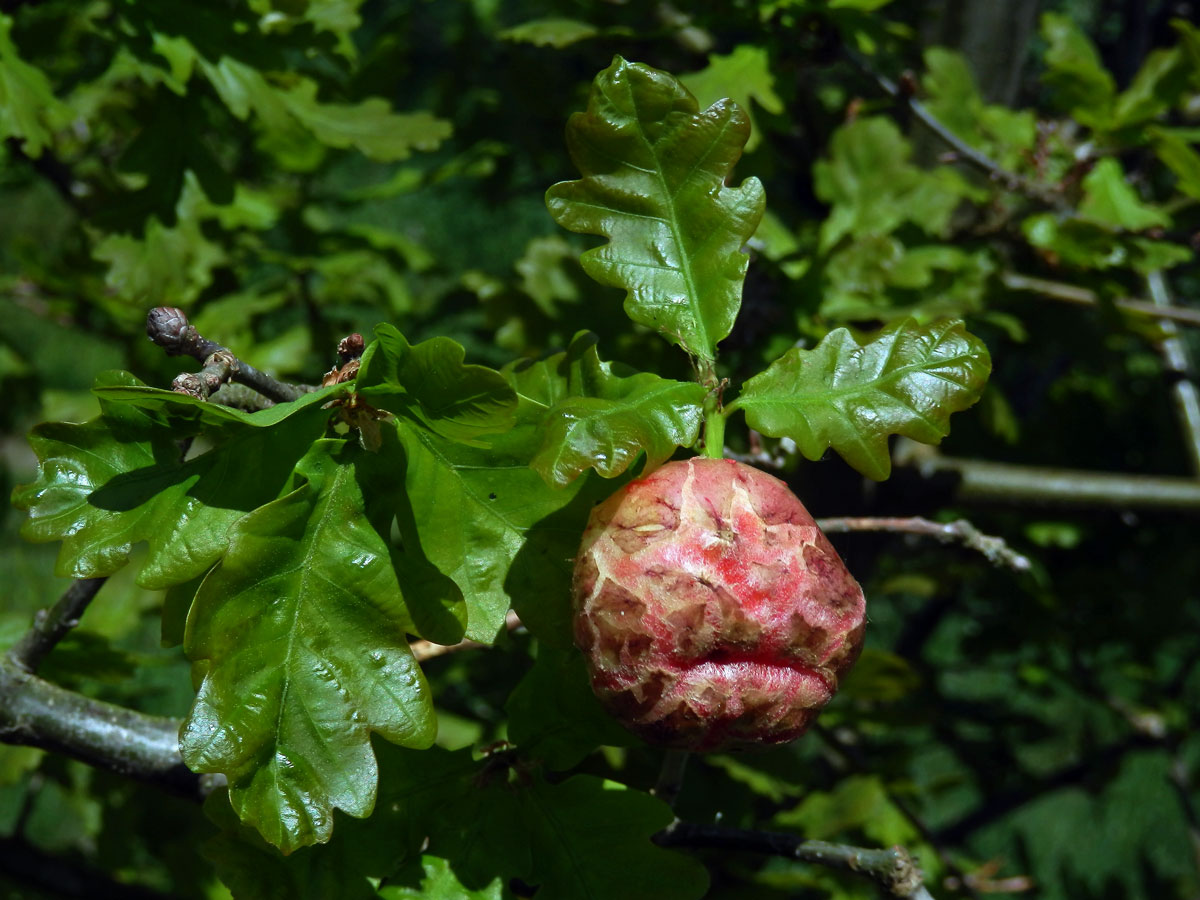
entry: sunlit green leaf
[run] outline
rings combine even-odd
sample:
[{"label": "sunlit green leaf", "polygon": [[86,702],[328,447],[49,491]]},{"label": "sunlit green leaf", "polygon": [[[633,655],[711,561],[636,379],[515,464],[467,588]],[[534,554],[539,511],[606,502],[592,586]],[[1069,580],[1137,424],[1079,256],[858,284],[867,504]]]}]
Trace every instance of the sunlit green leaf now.
[{"label": "sunlit green leaf", "polygon": [[1187,85],[1188,75],[1183,55],[1178,47],[1167,49],[1156,49],[1149,54],[1128,88],[1116,98],[1114,110],[1114,124],[1118,127],[1126,127],[1153,119],[1176,105]]},{"label": "sunlit green leaf", "polygon": [[701,113],[694,98],[671,76],[640,64],[630,64],[619,57],[595,80],[587,112],[574,114],[568,126],[568,146],[583,179],[557,184],[547,192],[547,204],[556,221],[568,230],[610,237],[610,242],[583,254],[584,269],[598,282],[626,289],[625,311],[636,322],[647,325],[701,360],[713,360],[717,343],[729,334],[740,303],[742,283],[749,260],[740,250],[753,233],[764,206],[762,187],[755,178],[734,189],[724,183],[741,152],[750,128],[745,114],[730,102],[717,103]]},{"label": "sunlit green leaf", "polygon": [[228,552],[202,585],[189,616],[184,649],[205,675],[181,736],[181,752],[193,771],[226,773],[230,784],[230,800],[240,818],[285,852],[329,839],[335,807],[360,818],[374,806],[377,770],[369,739],[372,731],[405,746],[427,747],[434,738],[435,722],[428,688],[407,644],[403,600],[385,541],[369,523],[353,460],[365,451],[343,441],[318,441],[296,470],[305,481],[288,494],[246,516],[234,527]]},{"label": "sunlit green leaf", "polygon": [[927,173],[910,164],[911,147],[892,120],[880,117],[864,117],[838,128],[830,143],[830,158],[814,164],[814,179],[817,196],[834,207],[821,227],[821,251],[829,251],[845,236],[887,235],[907,221],[934,235],[941,235],[948,225],[950,216],[962,199],[972,194],[964,179],[947,166]]},{"label": "sunlit green leaf", "polygon": [[775,820],[779,825],[797,829],[808,839],[821,840],[862,835],[885,846],[900,844],[910,846],[921,839],[919,833],[892,800],[878,775],[851,776],[841,781],[835,789],[828,793],[816,791],[805,797],[798,806],[777,816]]},{"label": "sunlit green leaf", "polygon": [[369,401],[393,412],[408,412],[442,435],[463,440],[470,440],[481,435],[509,430],[512,425],[517,403],[516,395],[500,373],[484,366],[464,364],[465,350],[450,338],[438,337],[413,346],[393,326],[382,324],[376,327],[377,340],[364,353],[356,388]]},{"label": "sunlit green leaf", "polygon": [[425,854],[414,860],[395,875],[379,890],[378,895],[385,900],[502,900],[506,895],[502,881],[499,877],[477,889],[468,888],[458,878],[451,862],[440,857]]},{"label": "sunlit green leaf", "polygon": [[[528,426],[513,431],[487,448],[464,445],[400,420],[397,425],[406,460],[405,479],[413,524],[423,554],[461,589],[468,607],[466,636],[490,643],[503,626],[505,614],[519,596],[525,604],[562,606],[569,610],[567,573],[587,512],[572,514],[573,525],[565,527],[552,525],[554,514],[590,501],[580,496],[583,480],[563,489],[553,488],[529,467],[531,434]],[[519,593],[507,583],[513,576],[522,580]],[[540,632],[536,612],[528,624]],[[529,561],[513,568],[519,556],[529,557]]]},{"label": "sunlit green leaf", "polygon": [[768,112],[777,115],[784,111],[784,103],[775,91],[774,75],[766,48],[742,43],[727,55],[710,54],[706,69],[679,77],[682,84],[695,95],[700,106],[706,107],[724,98],[730,98],[745,111],[750,120],[751,130],[745,148],[746,152],[753,151],[761,139],[751,106],[752,100]]},{"label": "sunlit green leaf", "polygon": [[169,200],[171,228],[154,218],[147,220],[140,234],[110,234],[94,246],[91,256],[108,267],[105,276],[105,287],[128,308],[130,320],[143,318],[146,309],[160,305],[189,305],[210,285],[214,269],[228,261],[223,248],[205,237],[200,223],[194,216],[184,215],[176,216],[176,196],[184,189],[182,184],[166,189],[174,192]]},{"label": "sunlit green leaf", "polygon": [[536,238],[530,241],[522,258],[516,262],[514,267],[520,276],[522,289],[532,298],[542,312],[551,317],[557,316],[559,304],[577,302],[580,298],[579,286],[571,277],[570,268],[579,271],[574,249],[559,234]]},{"label": "sunlit green leaf", "polygon": [[1031,110],[1012,110],[1005,106],[985,104],[969,64],[963,54],[939,47],[925,50],[924,59],[926,72],[922,82],[928,95],[924,103],[938,120],[970,145],[994,155],[1003,166],[1017,168],[1033,149],[1036,137],[1036,117]]},{"label": "sunlit green leaf", "polygon": [[548,17],[527,21],[499,32],[497,36],[501,39],[518,43],[528,43],[542,47],[562,48],[594,36],[600,33],[600,29],[594,25],[580,20],[557,17]]},{"label": "sunlit green leaf", "polygon": [[1110,227],[1138,231],[1153,227],[1168,227],[1172,221],[1166,213],[1142,202],[1126,179],[1120,163],[1115,158],[1109,157],[1099,161],[1083,180],[1085,194],[1079,208],[1079,216],[1085,220]]},{"label": "sunlit green leaf", "polygon": [[[261,414],[264,419],[207,405],[175,393],[147,388],[125,373],[118,373],[97,382],[105,414],[86,424],[48,424],[37,427],[29,438],[41,462],[38,479],[14,493],[14,504],[30,512],[22,533],[30,541],[63,541],[56,570],[71,577],[107,576],[125,564],[135,543],[146,541],[150,547],[138,583],[154,589],[185,582],[206,570],[226,548],[230,524],[251,510],[273,499],[289,478],[292,466],[323,428],[328,415],[320,410],[317,397],[295,404],[281,404]],[[201,406],[195,420],[215,420],[225,426],[213,435],[216,447],[184,462],[177,441],[200,430],[186,419]],[[141,403],[156,411],[183,410],[172,427],[161,417],[139,409]]]},{"label": "sunlit green leaf", "polygon": [[247,119],[252,110],[265,128],[284,134],[300,126],[328,146],[339,148],[354,147],[369,157],[381,161],[405,160],[415,151],[433,150],[452,133],[450,124],[425,112],[396,113],[384,99],[371,98],[356,104],[322,103],[317,98],[317,84],[310,79],[300,78],[287,88],[277,88],[258,69],[226,55],[216,63],[201,60],[202,70],[231,112],[240,119]]},{"label": "sunlit green leaf", "polygon": [[862,474],[880,481],[888,476],[891,466],[886,437],[896,434],[935,444],[949,432],[949,414],[969,407],[978,399],[990,371],[990,358],[984,345],[956,321],[921,326],[911,319],[891,324],[874,339],[861,346],[846,328],[835,330],[812,350],[792,349],[760,375],[748,380],[741,394],[728,409],[743,409],[749,426],[770,437],[791,437],[805,457],[816,461],[830,446]]},{"label": "sunlit green leaf", "polygon": [[1151,131],[1154,149],[1160,159],[1176,176],[1179,191],[1194,199],[1200,199],[1200,153],[1172,131],[1164,128],[1156,128]]},{"label": "sunlit green leaf", "polygon": [[23,152],[36,159],[52,139],[53,130],[65,124],[70,111],[54,95],[48,78],[42,70],[22,60],[10,37],[13,19],[0,13],[0,139],[13,138],[21,140]]}]

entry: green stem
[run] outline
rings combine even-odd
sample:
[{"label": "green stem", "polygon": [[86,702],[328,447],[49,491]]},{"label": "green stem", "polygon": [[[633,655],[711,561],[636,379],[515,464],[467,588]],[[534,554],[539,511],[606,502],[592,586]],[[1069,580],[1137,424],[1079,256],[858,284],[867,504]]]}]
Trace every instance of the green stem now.
[{"label": "green stem", "polygon": [[706,407],[704,438],[704,455],[709,458],[720,459],[724,457],[725,414],[720,408],[719,403],[715,398]]}]

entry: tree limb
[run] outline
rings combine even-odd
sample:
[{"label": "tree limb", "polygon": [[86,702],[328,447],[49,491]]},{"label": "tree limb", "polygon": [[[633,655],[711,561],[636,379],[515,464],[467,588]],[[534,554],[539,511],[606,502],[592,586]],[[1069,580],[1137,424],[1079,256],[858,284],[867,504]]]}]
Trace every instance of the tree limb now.
[{"label": "tree limb", "polygon": [[79,622],[80,617],[105,581],[106,577],[75,580],[53,607],[40,610],[36,613],[33,625],[7,653],[7,661],[27,674],[35,672],[43,659]]},{"label": "tree limb", "polygon": [[818,864],[838,870],[852,872],[872,880],[892,897],[916,900],[933,900],[925,887],[920,869],[907,850],[899,846],[886,849],[869,849],[818,841],[809,841],[786,833],[754,831],[695,823],[676,822],[653,837],[656,844],[666,847],[705,848],[760,853]]},{"label": "tree limb", "polygon": [[1007,566],[1018,572],[1030,571],[1032,564],[1027,557],[1011,549],[1002,538],[981,533],[969,520],[961,519],[948,523],[941,523],[920,517],[840,517],[817,519],[817,526],[827,533],[842,533],[862,531],[881,531],[895,533],[905,533],[936,537],[944,542],[957,541],[983,554],[993,564]]},{"label": "tree limb", "polygon": [[1028,466],[943,456],[936,449],[903,439],[896,444],[894,459],[897,466],[912,468],[927,480],[943,475],[955,478],[954,499],[960,502],[992,502],[1023,505],[1040,504],[1085,507],[1139,508],[1200,513],[1200,478],[1140,475]]},{"label": "tree limb", "polygon": [[102,769],[120,774],[199,800],[224,779],[192,773],[184,764],[178,748],[181,723],[174,719],[148,715],[113,704],[93,700],[53,684],[23,670],[7,658],[0,662],[0,742],[35,747],[63,754]]},{"label": "tree limb", "polygon": [[204,367],[200,373],[184,373],[175,379],[174,389],[205,400],[223,384],[231,380],[247,386],[275,402],[288,402],[296,399],[309,391],[308,387],[281,382],[240,360],[231,351],[204,337],[188,321],[186,315],[180,308],[158,307],[150,311],[147,317],[147,336],[170,355],[187,355],[203,363]]}]

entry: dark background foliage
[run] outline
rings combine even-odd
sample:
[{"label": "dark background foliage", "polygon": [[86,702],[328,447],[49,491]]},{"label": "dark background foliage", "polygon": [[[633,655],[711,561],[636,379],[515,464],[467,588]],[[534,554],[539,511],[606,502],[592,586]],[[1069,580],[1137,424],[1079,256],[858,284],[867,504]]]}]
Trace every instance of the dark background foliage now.
[{"label": "dark background foliage", "polygon": [[[833,455],[812,464],[767,441],[814,514],[963,516],[1033,558],[1033,571],[1019,575],[965,549],[889,534],[834,538],[870,600],[868,650],[813,734],[771,753],[694,760],[676,811],[681,817],[878,846],[903,843],[920,856],[935,896],[1012,894],[1043,898],[1190,898],[1200,893],[1200,565],[1196,551],[1196,441],[1176,400],[1182,382],[1162,348],[1198,353],[1195,327],[1171,325],[1119,302],[1131,298],[1199,309],[1200,152],[1200,15],[1194,2],[1099,0],[787,0],[698,3],[340,0],[51,0],[0,3],[0,485],[7,491],[34,478],[25,432],[38,421],[84,421],[98,410],[89,389],[98,372],[123,368],[160,387],[190,366],[146,342],[142,322],[150,306],[182,306],[202,332],[279,377],[314,382],[332,365],[338,338],[388,321],[414,342],[442,334],[465,345],[469,360],[494,365],[563,348],[579,328],[596,330],[606,357],[686,379],[686,358],[619,315],[619,293],[585,278],[577,254],[594,241],[557,229],[542,203],[548,185],[575,176],[562,136],[567,116],[585,105],[589,80],[617,54],[679,74],[704,104],[729,95],[751,111],[756,134],[736,173],[764,181],[769,213],[753,242],[742,315],[721,360],[739,382],[795,344],[809,345],[840,324],[869,332],[901,316],[961,316],[988,343],[995,365],[988,392],[932,457],[897,444],[893,479],[869,483]],[[343,845],[284,858],[247,840],[215,796],[207,808],[30,748],[0,746],[0,887],[8,897],[205,897],[238,896],[359,896],[369,873]],[[554,673],[573,664],[543,647],[531,673],[532,638],[517,632],[492,650],[449,654],[425,665],[438,709],[438,772],[454,773],[464,750],[508,737],[550,763],[530,795],[584,820],[602,816],[602,800],[558,770],[597,774],[642,791],[654,784],[661,754],[630,743],[581,713],[575,738],[538,731],[538,718],[587,705]],[[193,699],[189,666],[178,649],[160,647],[161,594],[137,588],[128,568],[117,574],[41,672],[60,684],[150,713],[182,717]],[[785,860],[710,851],[711,897],[871,897],[871,885]],[[0,643],[12,643],[66,582],[53,576],[55,547],[19,542],[20,511],[2,510]],[[382,896],[518,896],[465,850],[450,862],[416,853]],[[489,853],[515,852],[487,822],[508,799],[449,786],[420,809],[429,820],[477,820]],[[362,842],[433,826],[388,817],[382,799]],[[924,128],[905,90],[951,131],[961,151]],[[983,151],[1015,180],[964,163],[961,144]],[[1048,467],[1076,473],[1066,493],[1050,490]],[[651,860],[638,876],[689,885]],[[645,834],[661,826],[650,809],[630,811]],[[744,432],[730,431],[734,451],[759,453]],[[890,98],[876,76],[902,80],[902,100]],[[455,831],[444,847],[472,846]],[[979,461],[1022,467],[981,471]]]}]

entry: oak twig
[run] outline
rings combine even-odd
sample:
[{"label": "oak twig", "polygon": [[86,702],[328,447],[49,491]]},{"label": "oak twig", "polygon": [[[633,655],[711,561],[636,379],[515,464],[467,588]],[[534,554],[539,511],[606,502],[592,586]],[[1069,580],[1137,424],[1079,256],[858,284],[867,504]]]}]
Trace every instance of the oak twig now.
[{"label": "oak twig", "polygon": [[920,869],[907,850],[899,846],[886,849],[869,849],[818,841],[805,840],[793,835],[775,832],[764,832],[685,822],[676,822],[654,836],[654,840],[659,846],[672,847],[707,848],[768,854],[821,865],[838,870],[852,872],[872,880],[892,897],[931,900],[931,896],[925,887]]},{"label": "oak twig", "polygon": [[223,384],[229,381],[235,381],[248,387],[276,402],[287,402],[297,399],[309,391],[309,387],[281,382],[240,360],[231,351],[202,336],[188,321],[185,313],[178,308],[158,307],[150,311],[147,317],[147,334],[151,340],[166,351],[168,355],[187,355],[203,363],[204,367],[199,373],[183,373],[175,379],[174,389],[179,392],[206,399]]},{"label": "oak twig", "polygon": [[[971,875],[964,871],[927,824],[906,801],[885,787],[889,801],[932,848],[945,868],[949,877],[959,885],[966,896],[974,899],[978,896]],[[811,731],[823,740],[835,759],[840,770],[862,774],[874,771],[871,763],[855,745],[842,739],[836,732],[825,727],[818,722]]]},{"label": "oak twig", "polygon": [[1002,538],[981,533],[969,520],[961,519],[948,523],[941,523],[919,517],[839,517],[818,519],[817,524],[824,532],[840,533],[866,531],[879,531],[936,537],[944,542],[955,541],[981,553],[993,564],[1007,566],[1018,572],[1030,571],[1032,564],[1028,558],[1010,548]]},{"label": "oak twig", "polygon": [[106,580],[106,577],[75,580],[53,607],[40,610],[36,613],[32,627],[7,652],[7,661],[23,672],[34,673],[44,658],[78,623],[81,616]]},{"label": "oak twig", "polygon": [[855,66],[875,81],[884,92],[901,104],[908,108],[918,121],[950,148],[958,159],[972,166],[1009,190],[1019,193],[1047,206],[1061,207],[1064,201],[1060,193],[1051,187],[1040,184],[1006,169],[986,154],[968,144],[941,122],[930,110],[907,90],[876,70],[866,59],[856,52],[847,48],[845,52]]},{"label": "oak twig", "polygon": [[[1036,293],[1051,299],[1079,305],[1094,306],[1100,303],[1100,296],[1094,291],[1074,285],[1022,275],[1014,272],[1005,272],[1000,275],[1000,282],[1009,290]],[[1170,320],[1180,324],[1200,327],[1200,310],[1172,305],[1168,301],[1162,304],[1134,298],[1117,298],[1111,302],[1118,309],[1150,317]]]}]

